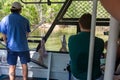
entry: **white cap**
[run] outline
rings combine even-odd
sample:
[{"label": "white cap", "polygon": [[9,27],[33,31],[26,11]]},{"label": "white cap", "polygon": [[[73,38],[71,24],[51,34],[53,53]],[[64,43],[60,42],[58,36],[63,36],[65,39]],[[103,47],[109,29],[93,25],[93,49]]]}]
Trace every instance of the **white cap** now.
[{"label": "white cap", "polygon": [[22,7],[22,5],[18,2],[14,2],[12,5],[11,9],[21,9]]}]

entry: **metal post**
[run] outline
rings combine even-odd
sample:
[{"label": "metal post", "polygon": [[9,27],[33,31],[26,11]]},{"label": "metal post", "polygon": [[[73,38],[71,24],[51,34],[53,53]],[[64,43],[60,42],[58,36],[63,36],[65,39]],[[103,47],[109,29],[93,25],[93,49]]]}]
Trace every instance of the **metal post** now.
[{"label": "metal post", "polygon": [[111,18],[110,25],[110,30],[108,42],[108,44],[107,48],[108,46],[107,51],[107,56],[106,60],[105,73],[104,80],[113,80],[115,66],[116,54],[117,44],[116,43],[118,38],[119,26],[120,28],[119,23],[116,19],[115,20],[112,16]]},{"label": "metal post", "polygon": [[49,53],[48,56],[48,69],[47,76],[47,80],[50,80],[51,66],[52,62],[51,64],[52,57],[52,53]]},{"label": "metal post", "polygon": [[88,64],[88,71],[87,80],[91,80],[92,78],[92,68],[93,58],[94,48],[94,44],[95,32],[96,20],[97,6],[97,1],[99,0],[93,0],[93,7],[92,18],[91,31],[90,42],[89,53],[89,57],[88,61],[89,59]]}]

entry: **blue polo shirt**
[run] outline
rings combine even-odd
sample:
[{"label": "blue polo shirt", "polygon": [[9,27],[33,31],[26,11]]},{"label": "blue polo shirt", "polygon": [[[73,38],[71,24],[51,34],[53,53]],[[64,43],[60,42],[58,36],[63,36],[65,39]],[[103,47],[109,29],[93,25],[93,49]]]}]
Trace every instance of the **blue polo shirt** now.
[{"label": "blue polo shirt", "polygon": [[1,33],[5,34],[7,37],[7,45],[6,43],[7,48],[11,49],[10,50],[19,52],[22,51],[28,51],[29,50],[27,38],[26,33],[29,32],[30,32],[30,30],[29,21],[24,17],[17,13],[11,13],[11,14],[3,18],[1,22]]}]

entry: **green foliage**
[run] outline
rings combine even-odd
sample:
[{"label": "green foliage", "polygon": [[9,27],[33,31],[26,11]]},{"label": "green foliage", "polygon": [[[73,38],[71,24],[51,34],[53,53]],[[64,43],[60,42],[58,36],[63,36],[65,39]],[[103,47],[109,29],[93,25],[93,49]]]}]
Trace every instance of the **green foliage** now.
[{"label": "green foliage", "polygon": [[42,10],[43,16],[46,20],[46,22],[51,23],[57,15],[62,6],[61,4],[54,4],[50,5],[50,6],[46,4],[47,5],[43,4],[45,5],[42,5]]},{"label": "green foliage", "polygon": [[[26,5],[22,3],[23,7],[24,6],[22,11],[22,15],[29,19],[31,24],[38,24],[39,20],[38,14],[36,9],[35,6],[36,5]],[[11,13],[10,11],[11,5],[14,1],[20,1],[18,0],[3,0],[3,2],[0,2],[0,11],[1,17],[0,15],[0,20],[5,16]]]},{"label": "green foliage", "polygon": [[39,17],[37,11],[35,7],[35,5],[34,5],[26,4],[28,5],[24,5],[22,13],[23,17],[24,16],[30,20],[31,24],[38,24],[39,20]]},{"label": "green foliage", "polygon": [[[42,18],[44,18],[46,23],[52,23],[55,18],[57,15],[63,4],[53,4],[49,6],[50,5],[44,4],[39,4],[41,5],[35,4],[23,4],[22,2],[23,7],[22,12],[21,14],[26,17],[30,21],[31,25],[35,25],[39,23],[40,21],[41,23]],[[60,40],[60,36],[65,34],[66,36],[66,40],[68,40],[68,37],[73,34],[75,34],[76,30],[76,28],[71,28],[65,27],[67,28],[62,28],[58,30],[60,31],[52,32],[52,33],[48,39],[47,44],[46,42],[46,46],[47,50],[56,50],[58,51],[60,49],[61,45]],[[67,12],[63,17],[66,18],[79,18],[83,13],[88,12],[92,13],[92,2],[90,1],[73,1],[73,2],[70,6]],[[0,3],[0,20],[5,16],[11,13],[10,11],[11,5],[14,1],[21,1],[19,0],[1,0]],[[104,10],[103,11],[103,7],[100,4],[99,2],[97,13],[97,17],[102,18],[100,17],[105,18],[106,18],[110,15]],[[31,35],[40,36],[42,32],[40,31],[42,30],[38,29],[36,31],[30,34]],[[37,48],[35,47],[39,44],[37,43],[30,43],[30,48]],[[33,0],[24,0],[27,1],[35,1]],[[101,36],[101,34],[97,34],[97,36]],[[52,2],[53,2],[57,0],[52,0]],[[55,45],[53,46],[51,48],[51,45]],[[56,1],[61,1],[62,0],[58,0]],[[102,37],[104,37],[103,35]],[[107,37],[106,38],[107,40]]]},{"label": "green foliage", "polygon": [[[49,5],[45,4],[23,4],[22,2],[23,7],[24,6],[23,8],[22,15],[26,17],[30,20],[30,22],[32,25],[35,24],[33,25],[37,24],[42,21],[43,17],[47,23],[52,23],[55,18],[57,15],[63,4],[53,4]],[[66,14],[65,12],[64,18],[79,18],[82,14],[87,12],[92,13],[92,11],[93,1],[73,1],[69,8],[68,9]],[[21,1],[19,0],[2,0],[0,3],[0,20],[5,16],[9,14],[10,14],[10,10],[11,4],[12,3],[15,1]],[[99,18],[108,18],[109,15],[104,9],[101,5],[99,1],[98,3],[97,16]],[[35,1],[33,0],[24,0],[27,1]],[[53,3],[55,1],[56,2],[56,0],[52,0]],[[62,0],[57,0],[57,1],[61,1]]]}]

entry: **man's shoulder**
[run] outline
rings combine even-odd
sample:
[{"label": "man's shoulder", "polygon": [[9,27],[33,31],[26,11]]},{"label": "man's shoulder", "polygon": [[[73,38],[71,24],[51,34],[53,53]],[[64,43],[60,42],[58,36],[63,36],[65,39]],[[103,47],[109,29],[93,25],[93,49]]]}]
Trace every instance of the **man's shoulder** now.
[{"label": "man's shoulder", "polygon": [[22,19],[23,17],[23,19],[28,21],[29,20],[25,17],[21,15],[20,15]]},{"label": "man's shoulder", "polygon": [[78,36],[76,35],[72,35],[68,38],[70,39],[74,39]]},{"label": "man's shoulder", "polygon": [[10,15],[11,14],[7,15],[5,17],[4,16],[2,20],[8,18]]},{"label": "man's shoulder", "polygon": [[25,17],[21,15],[20,16],[23,22],[29,23],[29,20]]},{"label": "man's shoulder", "polygon": [[95,40],[95,44],[99,45],[100,44],[102,46],[104,46],[104,40],[102,38],[96,37]]},{"label": "man's shoulder", "polygon": [[99,37],[95,37],[95,39],[103,42],[105,41],[103,39]]}]

